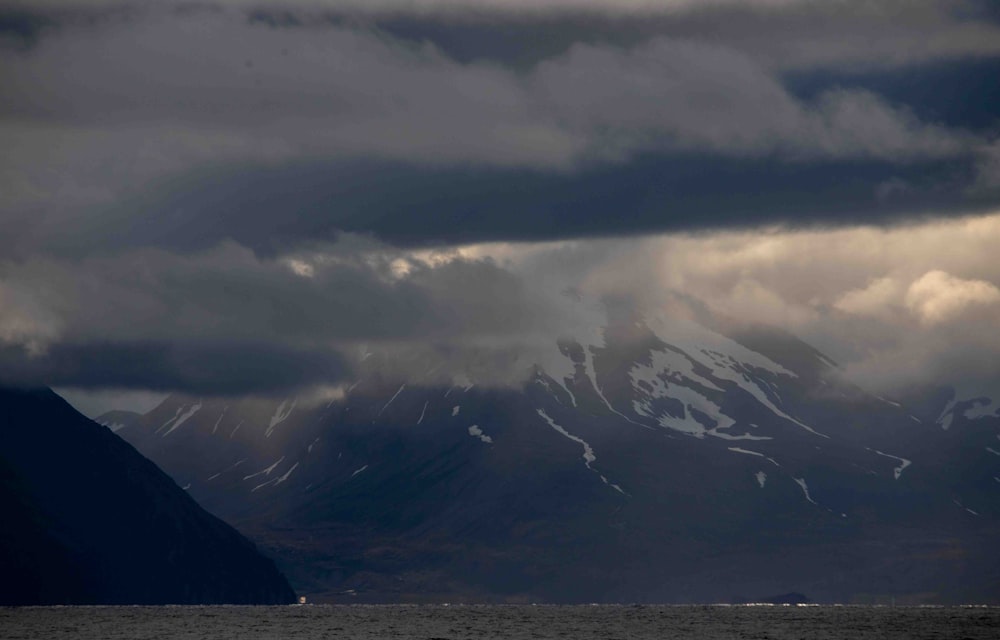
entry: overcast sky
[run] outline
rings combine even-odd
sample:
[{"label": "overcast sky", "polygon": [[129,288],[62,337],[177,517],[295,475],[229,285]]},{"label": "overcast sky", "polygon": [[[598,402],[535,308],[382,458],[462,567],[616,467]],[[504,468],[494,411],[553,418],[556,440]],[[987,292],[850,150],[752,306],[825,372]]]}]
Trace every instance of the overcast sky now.
[{"label": "overcast sky", "polygon": [[714,314],[786,328],[837,358],[852,379],[879,391],[929,383],[1000,392],[1000,258],[1000,8],[983,1],[717,0],[484,0],[113,2],[75,0],[0,1],[0,381],[85,389],[87,411],[166,392],[237,395],[302,391],[349,382],[366,348],[440,354],[452,372],[491,370],[502,383],[513,360],[579,319],[561,291],[627,299],[651,314],[678,299],[694,300]]}]

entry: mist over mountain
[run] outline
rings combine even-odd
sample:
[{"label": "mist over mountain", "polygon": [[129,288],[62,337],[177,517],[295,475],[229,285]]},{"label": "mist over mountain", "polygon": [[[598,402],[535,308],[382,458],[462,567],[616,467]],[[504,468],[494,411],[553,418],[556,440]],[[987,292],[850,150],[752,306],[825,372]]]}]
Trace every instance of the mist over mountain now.
[{"label": "mist over mountain", "polygon": [[[100,575],[63,593],[112,598],[99,576],[131,583],[139,567],[215,578],[229,571],[205,561],[246,545],[180,506],[194,499],[273,555],[297,591],[334,601],[737,601],[746,599],[939,602],[996,601],[1000,366],[1000,14],[995,0],[164,0],[0,0],[0,389],[51,389],[105,426],[100,443],[131,442],[180,485],[117,474],[121,464],[88,464],[75,445],[94,426],[53,408],[39,428],[20,408],[0,425],[17,446],[2,473],[14,558],[34,558],[17,575],[54,597],[52,574]],[[143,489],[122,507],[164,536],[206,538],[188,554],[163,538],[158,546],[96,528],[111,517],[111,496]],[[210,593],[170,577],[170,598],[210,598]],[[86,487],[99,468],[109,473],[98,490]],[[250,601],[278,589],[227,594]],[[30,396],[3,396],[24,409]]]},{"label": "mist over mountain", "polygon": [[785,332],[760,328],[715,330],[686,319],[645,317],[612,308],[606,321],[554,340],[544,366],[535,366],[522,386],[482,386],[472,378],[439,385],[429,365],[426,380],[385,377],[392,354],[367,353],[368,374],[336,397],[233,400],[175,396],[116,431],[177,479],[207,509],[234,524],[273,554],[298,591],[319,599],[338,602],[422,601],[567,602],[727,602],[762,599],[795,592],[820,602],[997,602],[1000,567],[991,546],[1000,525],[997,406],[988,399],[955,403],[947,388],[912,405],[867,393],[849,382],[831,359]]}]

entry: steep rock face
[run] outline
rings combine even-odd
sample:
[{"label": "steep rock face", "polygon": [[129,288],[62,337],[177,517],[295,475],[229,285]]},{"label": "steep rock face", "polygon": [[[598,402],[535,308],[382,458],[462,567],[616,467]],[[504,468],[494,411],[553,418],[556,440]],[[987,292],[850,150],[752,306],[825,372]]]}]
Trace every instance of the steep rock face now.
[{"label": "steep rock face", "polygon": [[427,381],[380,378],[379,353],[366,358],[372,370],[343,396],[319,404],[296,398],[234,401],[173,397],[120,433],[167,470],[207,508],[241,527],[270,549],[299,589],[332,600],[656,601],[689,602],[750,600],[795,591],[818,601],[998,601],[1000,565],[992,540],[1000,529],[1000,458],[995,452],[1000,419],[981,403],[945,407],[949,429],[893,400],[871,395],[845,381],[833,361],[789,335],[761,330],[722,333],[693,323],[621,316],[599,325],[579,327],[557,341],[520,388],[487,388],[469,380],[443,385]]},{"label": "steep rock face", "polygon": [[220,603],[273,604],[293,602],[294,593],[272,562],[259,554],[253,544],[226,524],[204,511],[169,477],[112,432],[82,416],[50,390],[0,390],[0,548],[0,604],[97,604]]},{"label": "steep rock face", "polygon": [[136,424],[141,418],[142,414],[136,412],[125,410],[112,410],[101,415],[98,423],[109,428],[111,431],[116,432],[121,429]]}]

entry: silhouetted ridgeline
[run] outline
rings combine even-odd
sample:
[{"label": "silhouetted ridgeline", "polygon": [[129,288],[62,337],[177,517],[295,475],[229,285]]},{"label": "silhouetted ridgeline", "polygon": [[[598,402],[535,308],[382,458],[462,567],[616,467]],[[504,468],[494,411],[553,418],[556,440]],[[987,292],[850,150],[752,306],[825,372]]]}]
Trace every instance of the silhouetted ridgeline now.
[{"label": "silhouetted ridgeline", "polygon": [[225,603],[270,604],[294,602],[295,594],[271,561],[260,555],[253,544],[225,523],[204,511],[169,477],[112,432],[81,415],[50,390],[0,390],[0,604],[86,604]]}]

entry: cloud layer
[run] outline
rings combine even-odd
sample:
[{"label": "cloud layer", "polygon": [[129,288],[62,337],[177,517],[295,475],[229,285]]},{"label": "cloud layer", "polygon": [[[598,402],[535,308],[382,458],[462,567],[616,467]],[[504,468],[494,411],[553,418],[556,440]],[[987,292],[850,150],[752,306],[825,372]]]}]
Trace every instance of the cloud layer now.
[{"label": "cloud layer", "polygon": [[993,257],[1000,200],[995,77],[1000,71],[1000,16],[986,1],[816,2],[807,0],[622,2],[592,0],[460,2],[449,0],[215,2],[193,5],[46,0],[32,4],[0,2],[0,252],[0,382],[236,394],[336,385],[356,374],[367,344],[394,350],[403,375],[424,375],[418,364],[433,357],[449,375],[472,371],[508,383],[575,315],[559,292],[569,289],[630,300],[652,312],[688,299],[718,315],[784,326],[832,353],[855,378],[880,387],[950,378],[960,382],[997,379],[995,339],[1000,277]]},{"label": "cloud layer", "polygon": [[1000,321],[1000,263],[993,254],[1000,235],[1000,214],[949,221],[934,221],[888,229],[866,227],[813,231],[762,231],[663,236],[637,241],[608,241],[601,243],[578,243],[562,249],[576,255],[572,258],[542,251],[524,259],[549,272],[564,263],[579,280],[580,289],[594,295],[627,295],[648,312],[670,311],[681,300],[694,300],[719,318],[782,327],[807,340],[842,364],[848,377],[873,389],[898,393],[918,385],[955,385],[969,394],[1000,389],[1000,339],[994,329]]},{"label": "cloud layer", "polygon": [[0,333],[6,345],[0,373],[6,382],[47,380],[74,387],[150,389],[225,394],[266,393],[339,384],[357,374],[371,352],[397,354],[378,365],[395,374],[421,379],[435,369],[435,380],[470,375],[486,383],[517,383],[533,363],[544,361],[556,339],[600,318],[580,318],[581,307],[563,293],[575,290],[593,302],[608,297],[634,305],[645,314],[669,314],[692,307],[726,322],[759,323],[789,329],[842,363],[847,377],[872,389],[895,392],[926,383],[981,390],[1000,384],[1000,340],[993,329],[1000,320],[1000,265],[993,257],[1000,234],[1000,214],[886,229],[865,227],[820,231],[753,231],[546,243],[475,245],[441,251],[407,251],[349,236],[337,244],[265,259],[233,243],[194,256],[147,250],[98,260],[32,262],[5,271],[0,281]]},{"label": "cloud layer", "polygon": [[[835,79],[806,97],[792,90],[785,75],[763,59],[756,44],[692,32],[673,35],[654,33],[641,41],[618,44],[580,40],[522,70],[498,60],[456,61],[431,40],[399,39],[374,25],[330,22],[276,26],[224,5],[214,9],[124,11],[90,21],[70,21],[49,30],[31,48],[0,54],[5,99],[0,102],[0,143],[10,151],[0,163],[2,230],[23,250],[93,242],[98,249],[154,214],[160,225],[176,212],[156,208],[197,209],[198,218],[212,218],[230,195],[199,192],[199,183],[236,191],[263,184],[256,200],[280,195],[281,201],[253,212],[249,227],[280,228],[273,218],[306,210],[310,223],[302,233],[371,232],[396,243],[401,220],[379,224],[415,198],[426,220],[422,243],[455,242],[453,217],[505,193],[504,213],[467,215],[468,240],[515,239],[534,235],[537,210],[518,218],[517,184],[527,182],[527,202],[547,216],[558,216],[562,237],[616,233],[603,210],[562,215],[560,202],[578,209],[579,182],[600,184],[611,199],[626,185],[637,201],[623,201],[623,210],[639,211],[657,197],[661,208],[621,227],[625,233],[717,225],[733,203],[716,204],[720,186],[743,197],[747,180],[761,185],[745,213],[749,222],[839,221],[849,210],[884,218],[926,200],[962,213],[992,204],[999,195],[992,189],[996,143],[988,133],[919,118],[909,104],[893,104],[870,86],[854,87]],[[336,205],[365,169],[390,164],[398,175],[359,197],[387,210],[372,216],[340,211]],[[822,13],[811,5],[765,3],[770,16],[821,24]],[[467,184],[456,208],[439,184],[415,194],[411,183],[429,179]],[[800,185],[821,179],[842,182],[812,199],[793,193]],[[677,165],[700,161],[700,180],[670,184]],[[728,3],[708,24],[735,25],[739,16]],[[883,29],[887,19],[907,12],[867,13],[869,29]],[[226,219],[211,244],[239,231]],[[773,167],[763,183],[753,174],[762,161]],[[943,15],[939,4],[928,3],[916,15]],[[642,176],[638,196],[628,176]],[[487,218],[502,214],[506,230]],[[991,22],[963,22],[990,30]],[[774,37],[794,49],[797,41]],[[441,26],[461,32],[464,24]],[[72,241],[59,237],[72,229]]]}]

